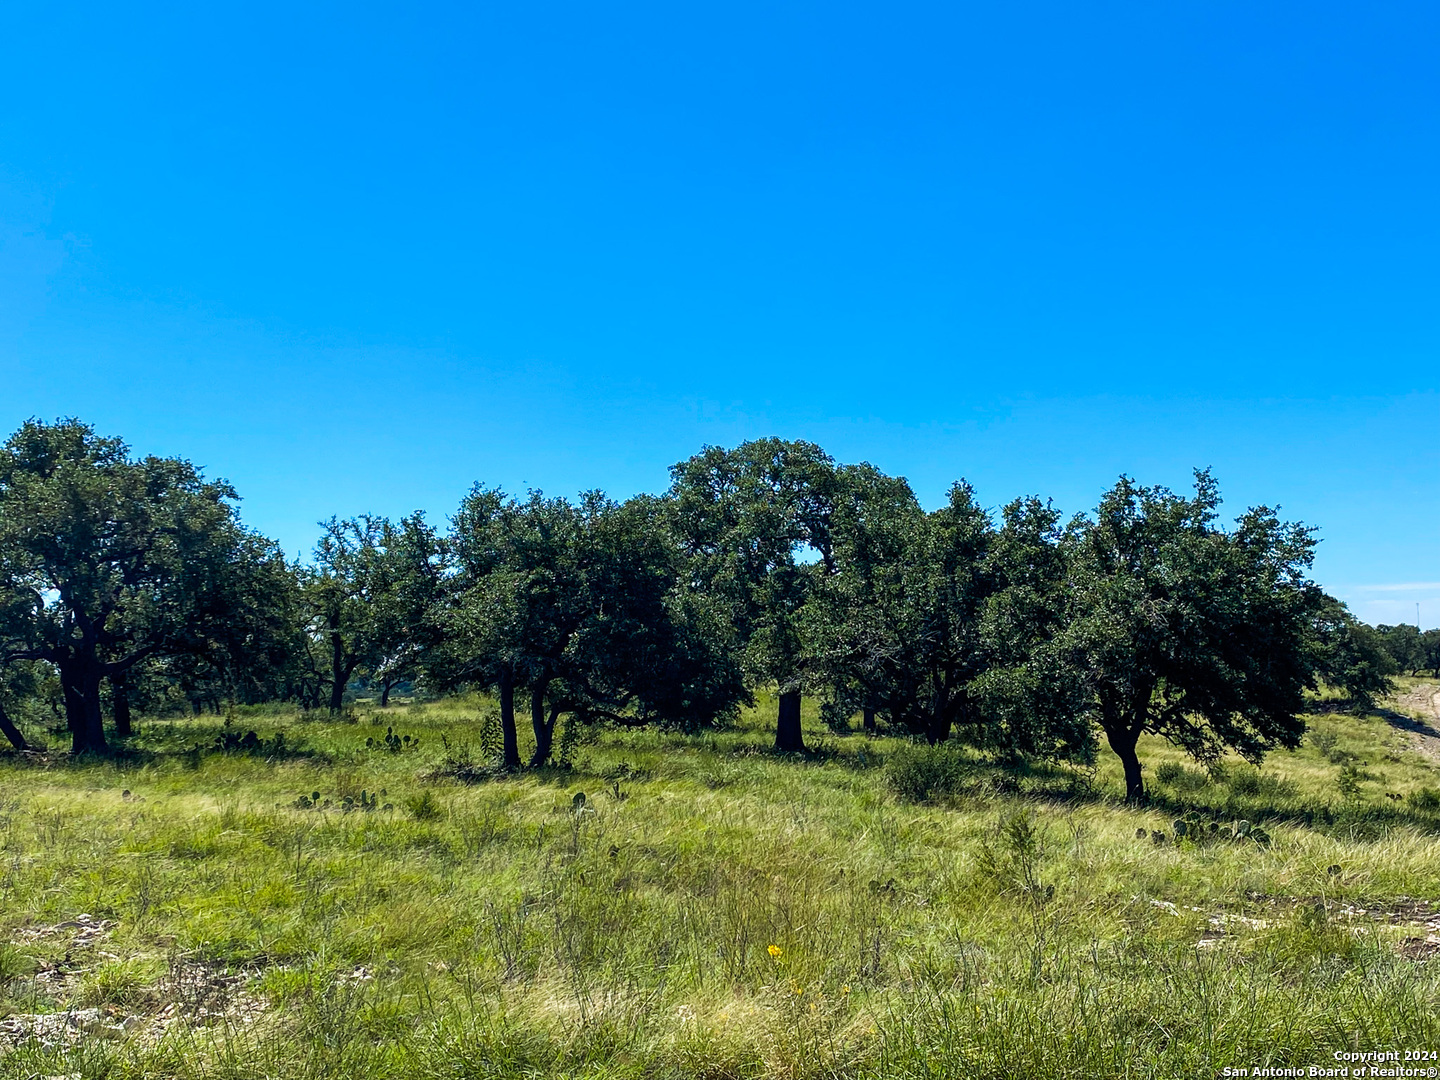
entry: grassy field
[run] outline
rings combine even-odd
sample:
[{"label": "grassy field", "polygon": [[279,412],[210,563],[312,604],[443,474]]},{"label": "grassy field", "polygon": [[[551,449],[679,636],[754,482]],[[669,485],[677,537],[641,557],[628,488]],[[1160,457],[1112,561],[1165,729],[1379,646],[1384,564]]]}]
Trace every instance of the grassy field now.
[{"label": "grassy field", "polygon": [[1336,1066],[1335,1052],[1440,1049],[1440,775],[1395,715],[1317,713],[1305,745],[1256,769],[1233,761],[1211,776],[1160,743],[1142,747],[1155,804],[1143,810],[1120,805],[1121,779],[1107,753],[1096,771],[997,766],[970,755],[827,731],[807,713],[807,758],[768,753],[770,702],[733,729],[698,736],[606,730],[568,747],[573,767],[499,778],[476,766],[491,735],[487,702],[464,699],[378,710],[363,703],[342,723],[277,711],[142,724],[126,760],[69,764],[62,756],[0,757],[0,1077],[1210,1077],[1227,1067]]}]

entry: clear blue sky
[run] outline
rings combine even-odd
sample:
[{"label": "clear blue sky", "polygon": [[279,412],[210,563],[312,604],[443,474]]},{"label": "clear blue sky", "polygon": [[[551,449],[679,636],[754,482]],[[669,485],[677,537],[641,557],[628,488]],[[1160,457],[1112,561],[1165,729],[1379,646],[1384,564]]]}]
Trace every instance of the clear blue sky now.
[{"label": "clear blue sky", "polygon": [[1213,466],[1232,511],[1264,501],[1321,529],[1316,576],[1368,620],[1440,622],[1440,63],[1440,7],[1419,3],[1017,3],[1002,4],[344,4],[8,5],[0,38],[0,426],[73,413],[144,452],[185,455],[238,485],[247,522],[303,552],[322,516],[425,510],[442,520],[474,480],[565,495],[596,486],[618,496],[665,486],[667,466],[702,446],[769,434],[813,439],[838,456],[906,475],[929,506],[963,475],[992,506],[1031,491],[1082,511],[1123,471],[1143,481],[1184,487],[1194,466]]}]

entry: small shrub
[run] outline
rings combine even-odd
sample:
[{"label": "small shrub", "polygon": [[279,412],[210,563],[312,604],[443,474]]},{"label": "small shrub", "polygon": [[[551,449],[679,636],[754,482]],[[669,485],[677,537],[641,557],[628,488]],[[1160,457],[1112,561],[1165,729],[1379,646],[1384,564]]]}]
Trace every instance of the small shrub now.
[{"label": "small shrub", "polygon": [[954,796],[960,792],[967,773],[967,763],[958,749],[941,744],[937,746],[913,745],[904,747],[891,755],[886,767],[886,779],[892,790],[902,798],[915,802],[922,802]]},{"label": "small shrub", "polygon": [[1040,882],[1039,867],[1046,855],[1045,835],[1028,810],[1021,810],[1003,818],[997,826],[992,838],[982,842],[977,861],[981,874],[995,883],[1001,892],[1019,895],[1038,905],[1047,904],[1055,895],[1055,885]]},{"label": "small shrub", "polygon": [[484,743],[482,738],[482,759],[478,761],[473,757],[468,743],[453,745],[442,734],[442,743],[445,748],[445,756],[437,767],[424,774],[427,779],[449,778],[465,783],[477,783],[496,778],[504,773],[504,769],[499,754],[484,754]]},{"label": "small shrub", "polygon": [[1226,782],[1231,792],[1236,795],[1249,798],[1273,801],[1294,798],[1298,793],[1298,788],[1294,782],[1273,773],[1267,773],[1254,768],[1245,768],[1232,773]]},{"label": "small shrub", "polygon": [[1341,768],[1335,782],[1336,789],[1344,799],[1351,800],[1358,798],[1361,791],[1360,786],[1363,776],[1359,768],[1353,764],[1347,764]]},{"label": "small shrub", "polygon": [[1409,793],[1408,800],[1412,808],[1424,812],[1435,812],[1440,811],[1440,790],[1427,786],[1416,789]]},{"label": "small shrub", "polygon": [[427,789],[416,795],[408,797],[405,801],[406,810],[418,821],[427,821],[436,819],[441,816],[442,810],[441,805],[432,792]]},{"label": "small shrub", "polygon": [[1157,781],[1178,791],[1196,791],[1207,787],[1211,782],[1210,777],[1203,770],[1191,768],[1179,762],[1167,761],[1156,767],[1155,776]]}]

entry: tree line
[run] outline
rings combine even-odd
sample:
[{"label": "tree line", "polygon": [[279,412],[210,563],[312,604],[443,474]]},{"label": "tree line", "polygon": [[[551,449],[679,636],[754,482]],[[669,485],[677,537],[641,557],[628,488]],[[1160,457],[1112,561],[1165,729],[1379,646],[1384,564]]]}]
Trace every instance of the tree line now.
[{"label": "tree line", "polygon": [[1387,690],[1396,671],[1440,668],[1440,631],[1365,626],[1309,579],[1314,531],[1261,506],[1222,526],[1216,480],[1201,470],[1187,495],[1121,478],[1091,513],[1067,519],[1041,498],[1020,498],[991,514],[962,480],[939,509],[924,511],[906,481],[865,464],[839,464],[815,444],[771,438],[703,451],[673,467],[668,491],[615,502],[596,490],[573,500],[475,485],[443,530],[423,517],[329,519],[311,560],[297,563],[239,520],[236,491],[181,459],[133,456],[124,442],[73,419],[26,423],[0,448],[0,732],[19,750],[27,745],[12,715],[65,722],[74,754],[103,753],[131,734],[131,714],[281,700],[338,713],[359,678],[386,704],[396,685],[490,691],[499,702],[504,768],[522,769],[515,712],[529,710],[535,768],[552,759],[558,721],[700,728],[731,720],[761,687],[776,689],[775,750],[802,752],[801,695],[815,695],[827,724],[847,731],[851,720],[939,743],[951,738],[1004,755],[1090,761],[1102,738],[1124,763],[1128,798],[1144,796],[1137,741],[1144,732],[1162,735],[1204,762],[1232,749],[1253,760],[1301,739],[1305,692],[1326,683],[1365,703]]}]

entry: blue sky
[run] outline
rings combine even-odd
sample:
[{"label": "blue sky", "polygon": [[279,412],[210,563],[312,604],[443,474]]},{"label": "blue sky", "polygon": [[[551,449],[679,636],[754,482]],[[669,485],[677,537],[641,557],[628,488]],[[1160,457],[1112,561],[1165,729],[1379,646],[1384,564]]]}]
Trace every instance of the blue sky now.
[{"label": "blue sky", "polygon": [[322,516],[426,510],[441,520],[475,480],[567,494],[598,486],[618,496],[665,486],[667,466],[705,445],[779,433],[906,476],[931,506],[963,475],[992,506],[1030,492],[1082,511],[1121,473],[1180,488],[1196,465],[1213,467],[1232,510],[1263,501],[1320,528],[1316,576],[1369,621],[1440,623],[1440,364],[1440,67],[1432,61],[1440,10],[1420,3],[1019,3],[1008,4],[446,5],[11,5],[0,38],[0,423],[75,414],[142,451],[187,456],[238,485],[247,522],[303,552]]}]

